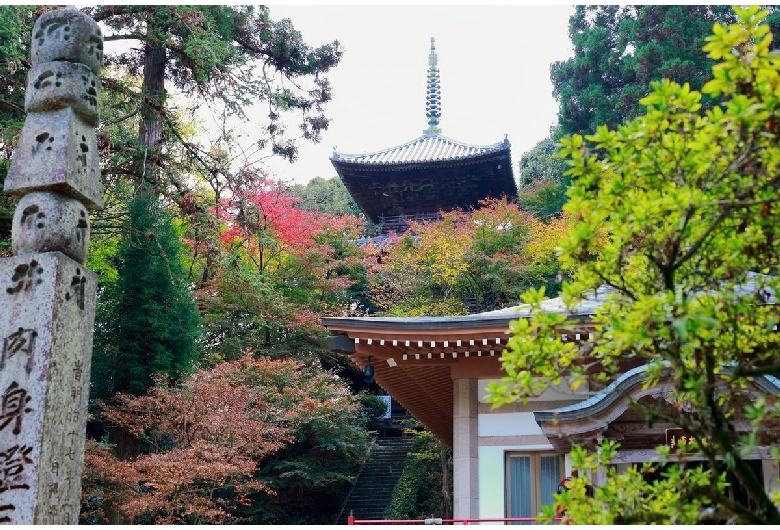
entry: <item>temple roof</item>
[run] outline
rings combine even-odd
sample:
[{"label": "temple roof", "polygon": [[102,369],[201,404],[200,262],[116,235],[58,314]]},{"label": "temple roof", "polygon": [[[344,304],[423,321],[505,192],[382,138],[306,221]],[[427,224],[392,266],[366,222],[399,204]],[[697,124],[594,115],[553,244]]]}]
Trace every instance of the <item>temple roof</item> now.
[{"label": "temple roof", "polygon": [[[532,307],[526,303],[501,309],[485,312],[466,315],[448,316],[383,317],[372,316],[364,317],[323,317],[322,321],[326,327],[347,323],[356,328],[363,328],[389,330],[400,330],[429,329],[433,330],[462,329],[489,326],[504,326],[508,329],[509,323],[520,318],[530,318],[533,314]],[[585,294],[584,299],[568,307],[561,297],[544,300],[540,304],[540,311],[568,315],[575,318],[581,317],[586,319],[594,315],[607,299],[608,295],[612,293],[612,289],[606,286],[601,286],[593,293]]]},{"label": "temple roof", "polygon": [[442,136],[440,127],[441,115],[441,90],[435,41],[431,39],[426,88],[426,119],[428,126],[420,137],[400,145],[372,153],[354,154],[338,153],[335,148],[330,161],[350,194],[367,218],[378,226],[381,234],[402,233],[408,228],[408,221],[431,221],[441,218],[440,213],[458,209],[467,210],[478,208],[481,201],[490,198],[499,199],[505,196],[511,200],[517,196],[517,187],[513,174],[509,141],[506,137],[499,143],[483,146],[470,145]]},{"label": "temple roof", "polygon": [[[589,398],[577,403],[554,409],[534,412],[535,420],[539,422],[562,422],[592,418],[597,414],[605,410],[625,394],[633,387],[641,385],[651,377],[650,372],[651,364],[645,364],[634,368],[622,374],[605,388]],[[780,390],[780,379],[774,376],[766,374],[757,377],[753,380],[753,384],[770,394],[777,394]],[[664,372],[666,378],[674,375],[667,362],[661,362],[666,368]],[[727,365],[720,368],[722,374],[732,374],[733,366]]]},{"label": "temple roof", "polygon": [[503,196],[513,199],[517,194],[517,187],[513,176],[509,141],[505,140],[497,144],[479,147],[457,142],[437,134],[423,136],[399,146],[373,153],[354,155],[333,154],[331,161],[343,183],[366,217],[379,226],[382,234],[406,231],[406,220],[431,220],[439,218],[439,212],[460,209],[468,210],[479,206],[480,201],[490,198],[499,199]]},{"label": "temple roof", "polygon": [[[534,418],[555,449],[561,452],[568,452],[575,443],[594,451],[599,435],[619,441],[623,450],[649,449],[665,443],[669,431],[680,431],[679,427],[664,420],[664,409],[675,408],[681,405],[674,395],[676,376],[668,362],[663,362],[660,376],[652,375],[651,364],[641,365],[626,372],[594,395],[580,402],[553,409],[534,411]],[[729,391],[729,398],[733,404],[740,403],[735,410],[758,398],[762,394],[777,395],[780,390],[780,379],[767,374],[755,378],[740,391]],[[656,421],[649,424],[641,411],[631,403],[641,403],[652,408],[658,415]],[[740,433],[752,431],[750,422],[736,416],[732,419],[734,428]],[[773,421],[763,424],[763,432],[775,437],[780,433],[778,423]],[[725,365],[719,369],[720,378],[732,374],[733,365]],[[727,392],[721,381],[716,392]]]},{"label": "temple roof", "polygon": [[[346,353],[362,370],[372,356],[376,382],[427,427],[451,447],[453,438],[453,379],[499,379],[506,375],[500,362],[502,352],[508,343],[510,323],[519,318],[530,318],[534,313],[533,306],[521,305],[471,315],[412,317],[322,317],[322,323],[331,334],[327,341],[330,349]],[[627,397],[642,398],[643,384],[647,377],[647,367],[637,368],[634,359],[628,359],[620,366],[627,371],[604,390],[586,400],[551,411],[533,412],[553,445],[560,448],[569,442],[552,434],[559,425],[576,433],[590,432],[609,424],[613,430],[618,428],[613,421],[619,415],[623,423],[629,421],[624,404]],[[559,330],[561,340],[582,349],[593,338],[594,326],[592,318],[615,293],[610,287],[602,286],[569,307],[561,297],[541,301],[539,310],[568,316],[574,325]],[[736,285],[723,285],[740,297],[750,297],[760,293],[764,304],[778,304],[778,299],[768,285],[773,278],[755,273],[748,273],[743,281]],[[780,379],[772,376],[756,377],[754,384],[770,394],[776,394],[780,389]],[[635,422],[644,422],[644,416]],[[588,356],[584,349],[580,355]]]},{"label": "temple roof", "polygon": [[416,139],[398,146],[372,153],[351,155],[334,152],[331,158],[332,163],[344,163],[383,166],[466,160],[501,152],[509,149],[510,145],[507,139],[495,144],[487,146],[475,146],[461,143],[439,135],[425,135]]}]

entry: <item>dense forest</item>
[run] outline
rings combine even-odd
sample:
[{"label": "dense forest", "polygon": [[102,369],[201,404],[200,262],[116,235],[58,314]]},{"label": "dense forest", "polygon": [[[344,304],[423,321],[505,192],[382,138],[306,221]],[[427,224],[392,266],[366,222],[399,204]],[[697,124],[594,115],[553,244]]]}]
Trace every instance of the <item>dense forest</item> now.
[{"label": "dense forest", "polygon": [[[701,90],[715,62],[701,52],[714,22],[732,22],[734,11],[718,6],[577,6],[569,24],[575,57],[551,66],[551,77],[560,107],[558,125],[519,161],[520,196],[488,201],[472,211],[443,212],[441,222],[412,224],[409,231],[379,246],[355,242],[373,231],[337,177],[314,176],[306,185],[291,185],[268,176],[261,165],[250,162],[228,124],[247,119],[249,106],[267,108],[264,122],[255,124],[254,149],[295,162],[300,142],[317,142],[328,126],[327,105],[333,93],[327,77],[344,53],[338,41],[314,46],[287,20],[274,21],[272,10],[261,6],[101,6],[82,9],[103,26],[107,40],[133,43],[104,58],[98,139],[106,207],[93,214],[88,266],[99,278],[82,517],[82,523],[250,524],[331,524],[371,443],[372,427],[383,403],[347,357],[328,350],[319,317],[359,315],[456,315],[516,305],[527,290],[543,288],[553,296],[573,273],[574,264],[559,260],[558,247],[580,219],[562,211],[573,180],[563,159],[555,157],[562,139],[641,116],[649,82],[668,77]],[[9,5],[0,8],[0,182],[5,179],[24,118],[24,96],[32,23],[52,6]],[[403,480],[420,488],[432,487],[419,473],[435,478],[436,456],[449,450],[423,434],[415,450],[428,464]],[[3,195],[0,199],[0,254],[9,256],[11,220],[17,198]],[[396,499],[392,514],[414,519],[443,499],[412,500]],[[194,109],[204,104],[225,119],[223,128],[205,130]],[[716,104],[715,94],[701,99],[705,109]],[[285,127],[295,117],[298,129]]]}]

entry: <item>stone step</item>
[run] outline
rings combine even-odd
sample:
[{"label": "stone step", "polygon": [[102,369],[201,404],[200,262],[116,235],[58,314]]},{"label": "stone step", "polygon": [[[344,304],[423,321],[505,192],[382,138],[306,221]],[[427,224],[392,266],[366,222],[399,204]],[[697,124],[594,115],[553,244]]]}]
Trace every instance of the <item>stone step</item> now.
[{"label": "stone step", "polygon": [[360,472],[349,497],[336,524],[345,524],[351,511],[357,519],[382,519],[384,512],[392,499],[392,493],[395,485],[402,473],[407,454],[413,443],[413,437],[398,437],[396,438],[380,438],[375,441],[372,453]]}]

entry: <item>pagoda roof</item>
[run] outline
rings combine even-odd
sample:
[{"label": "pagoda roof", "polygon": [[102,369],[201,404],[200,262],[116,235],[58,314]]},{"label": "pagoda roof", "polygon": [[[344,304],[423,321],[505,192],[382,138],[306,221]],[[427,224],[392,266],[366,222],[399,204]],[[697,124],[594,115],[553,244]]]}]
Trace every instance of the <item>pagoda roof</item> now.
[{"label": "pagoda roof", "polygon": [[439,125],[441,117],[441,95],[435,41],[432,37],[428,65],[426,100],[426,115],[428,126],[420,137],[400,145],[374,152],[359,154],[345,154],[334,151],[330,161],[350,194],[367,218],[378,226],[382,235],[405,232],[409,221],[425,222],[440,218],[442,212],[477,208],[486,199],[514,198],[518,193],[512,170],[510,144],[506,136],[502,142],[483,146],[470,145],[442,136]]},{"label": "pagoda roof", "polygon": [[510,144],[506,137],[502,142],[485,146],[476,146],[462,143],[437,134],[435,135],[425,135],[398,146],[371,153],[361,154],[341,154],[334,152],[331,158],[332,163],[353,164],[369,166],[399,166],[411,164],[421,164],[465,161],[509,150]]},{"label": "pagoda roof", "polygon": [[426,134],[410,142],[378,152],[357,155],[333,154],[331,162],[348,191],[367,218],[379,226],[382,233],[406,231],[406,220],[428,220],[436,218],[443,211],[477,208],[481,201],[489,198],[516,197],[517,188],[512,171],[510,144],[508,140],[487,146],[477,146],[460,143],[437,134]]}]

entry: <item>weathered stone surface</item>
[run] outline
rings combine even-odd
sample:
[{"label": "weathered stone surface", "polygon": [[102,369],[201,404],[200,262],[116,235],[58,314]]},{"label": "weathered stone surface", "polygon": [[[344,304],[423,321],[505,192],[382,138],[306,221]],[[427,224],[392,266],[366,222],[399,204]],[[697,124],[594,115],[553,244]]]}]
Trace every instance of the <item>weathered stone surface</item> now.
[{"label": "weathered stone surface", "polygon": [[85,64],[94,74],[99,75],[102,67],[103,55],[103,35],[97,23],[90,17],[73,8],[49,11],[38,18],[33,28],[30,58],[33,65],[54,61],[64,61]]},{"label": "weathered stone surface", "polygon": [[86,262],[90,234],[89,227],[89,218],[87,210],[81,202],[73,198],[50,192],[33,192],[24,196],[18,203],[14,214],[12,228],[12,251],[15,256],[43,252],[60,251],[81,264]]},{"label": "weathered stone surface", "polygon": [[60,110],[41,113],[32,113],[28,115],[24,126],[6,178],[4,188],[6,192],[19,194],[34,191],[53,191],[74,197],[84,202],[89,210],[99,209],[103,207],[103,188],[100,177],[96,136],[93,128],[80,119],[72,108],[65,108]]},{"label": "weathered stone surface", "polygon": [[98,107],[100,87],[100,79],[85,65],[60,61],[39,64],[33,67],[28,74],[27,90],[25,100],[25,109],[28,113],[33,112],[43,112],[60,109],[70,106],[77,112],[86,123],[94,127],[98,121]]},{"label": "weathered stone surface", "polygon": [[0,259],[0,461],[0,523],[23,524],[78,524],[97,281],[96,275],[84,268],[89,240],[88,209],[103,208],[103,193],[94,127],[98,121],[99,76],[103,55],[103,37],[95,21],[71,7],[43,14],[34,26],[25,107],[28,114],[4,184],[4,191],[22,196],[15,211],[12,229],[12,257]]},{"label": "weathered stone surface", "polygon": [[0,420],[0,522],[16,524],[77,524],[83,460],[97,277],[82,265],[58,252],[0,258],[0,387],[2,408]]}]

